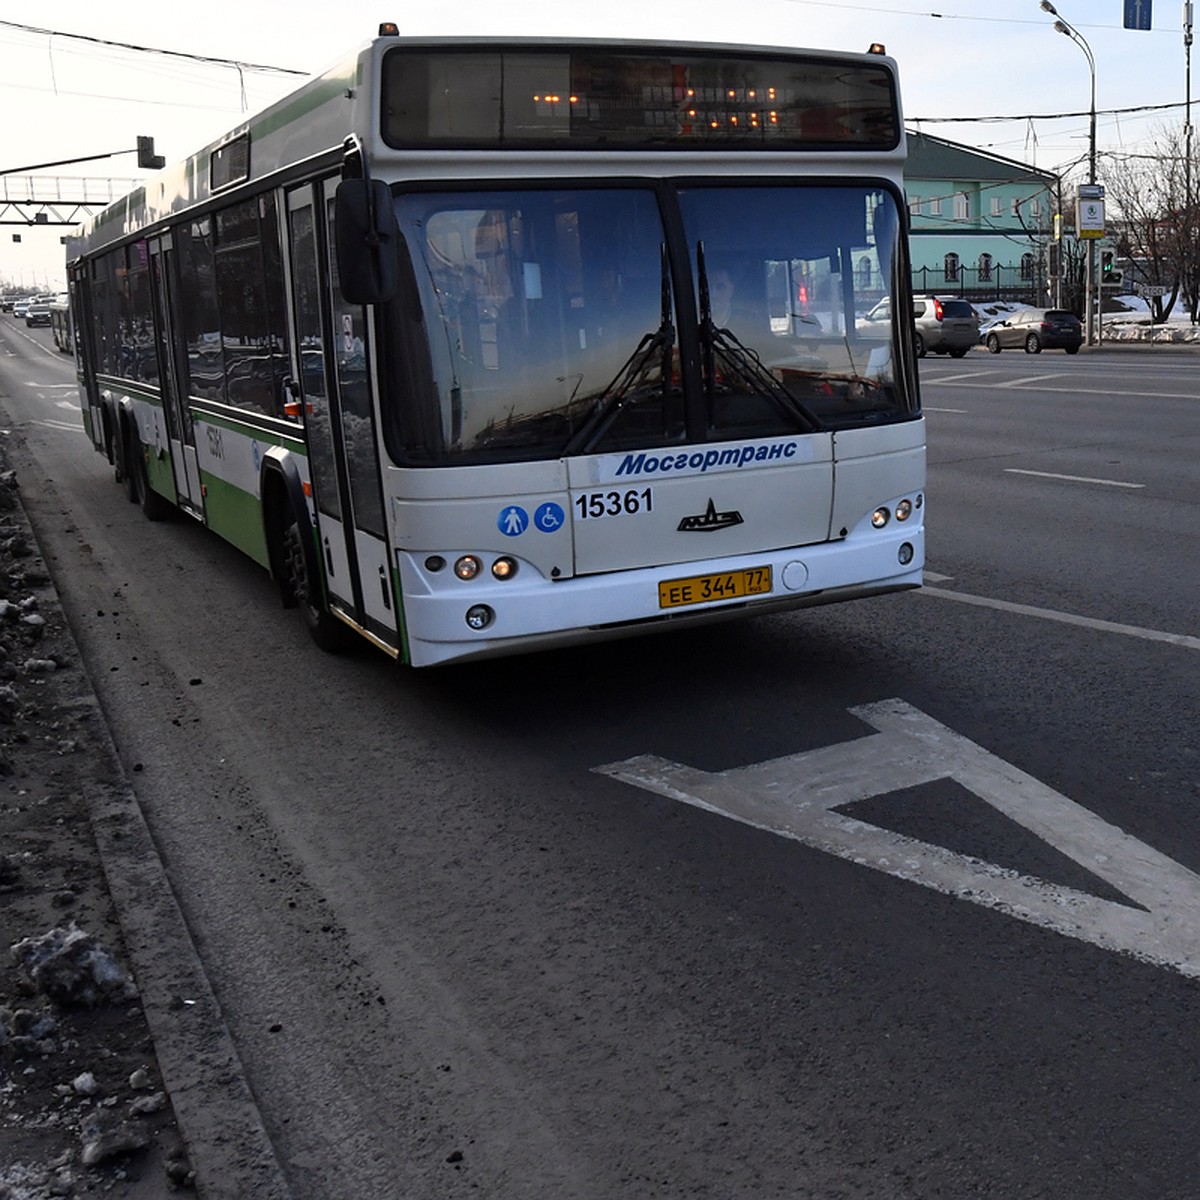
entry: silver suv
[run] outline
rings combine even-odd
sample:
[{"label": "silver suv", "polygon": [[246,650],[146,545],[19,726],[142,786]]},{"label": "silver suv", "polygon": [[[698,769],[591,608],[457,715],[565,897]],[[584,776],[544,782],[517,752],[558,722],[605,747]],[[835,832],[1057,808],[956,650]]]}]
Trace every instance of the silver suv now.
[{"label": "silver suv", "polygon": [[955,358],[963,357],[979,340],[979,319],[971,304],[959,298],[941,298],[931,295],[918,295],[913,298],[916,350],[918,357],[923,357],[929,352],[948,354]]}]

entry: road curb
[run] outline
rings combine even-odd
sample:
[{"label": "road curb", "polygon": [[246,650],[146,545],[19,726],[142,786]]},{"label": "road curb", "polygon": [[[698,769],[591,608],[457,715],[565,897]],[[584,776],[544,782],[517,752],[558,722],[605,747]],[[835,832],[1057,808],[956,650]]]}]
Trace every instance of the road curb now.
[{"label": "road curb", "polygon": [[[80,612],[73,601],[72,584],[56,571],[54,557],[43,554],[87,690],[77,701],[93,714],[87,724],[110,768],[108,777],[87,790],[87,806],[107,886],[118,916],[160,1069],[194,1173],[197,1194],[204,1200],[293,1200],[228,1028],[133,787],[123,769],[104,709],[79,647]],[[45,481],[34,494],[18,486],[19,504],[40,547],[46,546],[42,523],[61,515],[61,505],[50,481]],[[6,443],[18,480],[32,478],[37,470],[18,435]],[[72,571],[87,570],[85,564],[74,562]]]}]

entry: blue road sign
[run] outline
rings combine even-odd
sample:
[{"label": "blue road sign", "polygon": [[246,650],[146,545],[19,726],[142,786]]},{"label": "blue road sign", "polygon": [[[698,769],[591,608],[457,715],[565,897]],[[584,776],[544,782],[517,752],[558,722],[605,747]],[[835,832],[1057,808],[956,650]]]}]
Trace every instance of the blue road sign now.
[{"label": "blue road sign", "polygon": [[1124,0],[1124,27],[1128,29],[1151,30],[1151,16],[1152,0]]}]

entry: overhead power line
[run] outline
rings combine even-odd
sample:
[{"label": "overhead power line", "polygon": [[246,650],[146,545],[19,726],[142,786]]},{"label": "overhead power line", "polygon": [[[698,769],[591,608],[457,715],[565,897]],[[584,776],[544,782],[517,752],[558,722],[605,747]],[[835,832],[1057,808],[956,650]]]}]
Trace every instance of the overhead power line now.
[{"label": "overhead power line", "polygon": [[206,64],[232,67],[239,70],[249,70],[301,76],[307,76],[310,72],[213,56],[206,56],[188,52],[158,48],[110,40],[96,37],[37,27],[0,19],[0,26],[39,36],[68,39],[102,46],[183,59]]},{"label": "overhead power line", "polygon": [[[1019,114],[1003,116],[919,117],[906,116],[905,119],[915,124],[926,123],[994,123],[1084,118],[1090,116],[1090,109],[1081,111],[1066,111],[1049,114]],[[1185,108],[1185,102],[1173,102],[1161,104],[1132,106],[1132,107],[1097,110],[1096,116],[1119,116]]]}]

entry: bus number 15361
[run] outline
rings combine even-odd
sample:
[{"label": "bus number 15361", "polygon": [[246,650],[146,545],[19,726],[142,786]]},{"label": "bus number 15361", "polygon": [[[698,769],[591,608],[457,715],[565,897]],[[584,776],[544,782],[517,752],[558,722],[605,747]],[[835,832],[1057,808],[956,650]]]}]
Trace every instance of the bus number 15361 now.
[{"label": "bus number 15361", "polygon": [[616,490],[601,492],[582,493],[575,498],[574,504],[579,519],[591,519],[648,513],[652,511],[652,490],[648,487],[641,490],[630,489],[623,491]]}]

